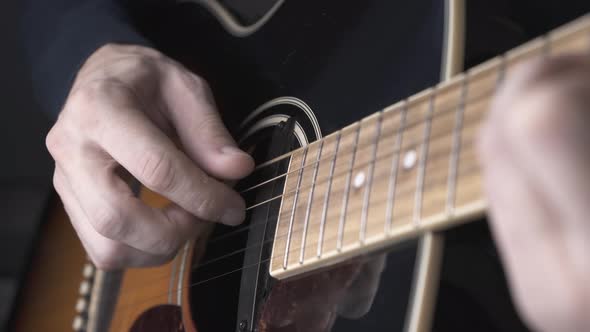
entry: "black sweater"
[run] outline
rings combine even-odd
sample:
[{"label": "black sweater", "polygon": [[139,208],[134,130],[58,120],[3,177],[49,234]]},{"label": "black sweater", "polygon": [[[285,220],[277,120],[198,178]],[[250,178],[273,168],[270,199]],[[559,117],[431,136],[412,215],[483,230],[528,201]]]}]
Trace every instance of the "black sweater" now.
[{"label": "black sweater", "polygon": [[[109,42],[148,45],[175,45],[182,49],[182,44],[187,42],[183,36],[175,35],[162,36],[151,27],[155,25],[164,26],[171,18],[161,14],[178,5],[172,0],[27,0],[26,12],[23,22],[25,47],[32,74],[34,87],[37,97],[44,110],[54,117],[58,114],[68,93],[76,73],[87,57],[101,46]],[[509,2],[511,15],[532,35],[562,22],[588,10],[589,6],[586,1],[542,1],[523,0]],[[166,39],[165,43],[158,43],[158,40]],[[164,54],[168,50],[158,47]],[[404,15],[404,11],[400,10],[397,14]],[[408,31],[397,31],[404,34]]]}]

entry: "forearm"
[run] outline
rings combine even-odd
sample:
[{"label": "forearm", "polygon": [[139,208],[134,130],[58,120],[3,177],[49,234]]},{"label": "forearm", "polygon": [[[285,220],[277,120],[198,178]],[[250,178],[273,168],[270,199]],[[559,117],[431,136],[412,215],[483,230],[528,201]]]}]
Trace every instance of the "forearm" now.
[{"label": "forearm", "polygon": [[33,86],[38,100],[42,109],[53,117],[57,116],[63,105],[78,70],[87,58],[97,49],[106,43],[121,43],[149,45],[148,41],[135,29],[122,1],[112,0],[105,1],[87,0],[61,0],[57,1],[29,0],[27,4],[23,24],[23,29],[26,58],[30,64]]}]

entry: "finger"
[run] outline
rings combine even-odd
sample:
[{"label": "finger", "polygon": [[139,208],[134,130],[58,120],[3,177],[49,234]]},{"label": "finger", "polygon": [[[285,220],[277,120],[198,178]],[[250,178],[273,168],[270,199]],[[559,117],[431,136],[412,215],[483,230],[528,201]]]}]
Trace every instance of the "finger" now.
[{"label": "finger", "polygon": [[208,173],[223,179],[234,180],[244,177],[252,171],[254,166],[253,160],[249,155],[238,148],[236,143],[224,125],[216,108],[212,94],[205,81],[181,69],[172,74],[169,84],[165,84],[162,93],[170,120],[176,129],[183,146],[190,157]]},{"label": "finger", "polygon": [[90,223],[96,232],[107,238],[124,243],[132,247],[150,254],[162,256],[169,256],[175,253],[177,249],[197,233],[202,225],[194,216],[176,206],[172,206],[163,210],[149,207],[135,197],[125,182],[114,174],[114,162],[103,159],[95,154],[87,152],[84,158],[76,158],[65,164],[61,165],[69,181],[71,189]]},{"label": "finger", "polygon": [[[556,298],[556,303],[571,303],[575,295],[572,286],[568,288],[570,272],[562,260],[567,256],[566,248],[567,244],[560,212],[553,199],[548,196],[543,182],[538,180],[535,174],[530,170],[528,162],[523,162],[524,155],[515,147],[515,143],[507,125],[511,118],[506,112],[518,110],[511,105],[503,103],[505,95],[501,94],[495,101],[483,130],[479,146],[484,178],[484,187],[488,198],[491,227],[503,257],[511,286],[520,309],[531,324],[539,326],[539,317],[558,317],[554,307],[543,302],[547,292]],[[555,269],[554,266],[563,266],[563,269]],[[536,167],[543,167],[537,163]]]},{"label": "finger", "polygon": [[[484,186],[489,205],[489,212],[491,228],[503,259],[511,289],[523,317],[534,327],[543,326],[538,317],[544,317],[556,323],[554,318],[559,316],[554,306],[546,302],[547,294],[558,303],[571,303],[574,296],[573,287],[568,287],[571,274],[563,263],[563,259],[566,255],[559,219],[549,200],[533,185],[534,181],[528,179],[529,175],[510,162],[511,157],[496,153],[493,159],[487,158],[487,163],[484,169]],[[555,269],[557,265],[565,268]]]},{"label": "finger", "polygon": [[86,251],[96,266],[101,269],[106,270],[111,270],[126,267],[139,267],[159,265],[169,260],[171,257],[165,256],[151,255],[116,241],[107,238],[96,232],[88,221],[87,217],[75,198],[72,193],[60,167],[57,165],[54,176],[54,186],[60,197],[72,224]]},{"label": "finger", "polygon": [[95,101],[92,106],[100,109],[103,124],[100,129],[90,134],[94,141],[144,185],[154,191],[166,197],[201,219],[209,221],[219,221],[226,224],[233,225],[240,223],[245,217],[245,205],[243,199],[233,190],[224,184],[210,177],[200,169],[183,153],[175,147],[171,140],[150,122],[148,118],[131,103],[118,102],[113,96],[118,91],[112,91],[108,98],[101,98]]},{"label": "finger", "polygon": [[524,68],[529,72],[519,73],[533,84],[515,87],[516,92],[521,92],[521,97],[504,100],[505,105],[504,109],[514,109],[505,125],[507,134],[514,143],[514,149],[524,167],[547,189],[546,193],[553,201],[560,202],[558,206],[561,212],[561,217],[569,221],[563,227],[569,227],[571,231],[579,234],[580,230],[584,229],[590,232],[590,225],[587,221],[587,198],[590,194],[590,183],[586,172],[590,166],[590,153],[587,147],[590,137],[586,127],[590,116],[586,106],[590,104],[590,61],[585,57],[568,57],[555,59]]}]

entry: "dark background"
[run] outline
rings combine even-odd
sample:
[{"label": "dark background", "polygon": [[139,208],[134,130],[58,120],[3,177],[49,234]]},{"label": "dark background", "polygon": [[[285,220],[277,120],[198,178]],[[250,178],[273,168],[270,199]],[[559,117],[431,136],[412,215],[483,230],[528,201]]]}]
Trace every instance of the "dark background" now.
[{"label": "dark background", "polygon": [[[42,215],[48,198],[51,194],[51,177],[53,165],[44,145],[44,138],[50,126],[51,122],[40,110],[33,97],[30,76],[23,54],[20,29],[23,0],[1,0],[0,6],[0,110],[2,117],[0,124],[0,310],[0,332],[7,317],[18,286],[18,280],[25,270],[36,229],[43,221]],[[521,1],[526,9],[515,13],[519,20],[527,23],[529,38],[563,22],[568,16],[575,17],[588,10],[588,4],[585,0],[560,2],[552,1]],[[532,3],[543,9],[531,13],[530,8]],[[556,11],[562,13],[566,7],[567,15],[555,15]],[[487,47],[491,40],[485,39]]]},{"label": "dark background", "polygon": [[53,165],[45,148],[44,137],[50,126],[49,118],[41,113],[38,106],[33,99],[30,77],[23,55],[20,28],[20,20],[22,8],[22,1],[14,0],[2,0],[0,6],[0,111],[2,116],[0,124],[0,331],[3,326],[16,291],[19,277],[23,273],[36,228],[41,221],[41,217],[45,203],[51,192],[51,177]]}]

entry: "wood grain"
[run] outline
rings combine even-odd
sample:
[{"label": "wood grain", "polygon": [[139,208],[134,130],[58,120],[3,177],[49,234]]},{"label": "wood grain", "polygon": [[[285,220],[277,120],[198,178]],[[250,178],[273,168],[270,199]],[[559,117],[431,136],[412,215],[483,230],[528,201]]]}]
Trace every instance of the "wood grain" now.
[{"label": "wood grain", "polygon": [[[134,268],[125,270],[110,329],[111,332],[125,331],[129,331],[137,318],[142,314],[151,308],[161,305],[173,304],[178,305],[182,304],[177,297],[178,282],[179,274],[176,273],[178,265],[183,256],[183,250],[181,250],[177,256],[169,263],[157,267],[149,268]],[[168,200],[142,187],[140,198],[150,206],[157,207],[163,207],[170,203]]]},{"label": "wood grain", "polygon": [[[270,274],[279,279],[290,277],[384,247],[431,230],[447,227],[476,215],[483,215],[486,207],[475,142],[496,88],[507,72],[524,61],[539,57],[590,51],[590,16],[586,16],[542,37],[521,46],[500,57],[493,59],[433,88],[426,90],[388,108],[294,152],[291,156],[271,259]],[[328,172],[324,161],[334,160],[334,172]],[[338,151],[331,147],[339,140]],[[322,205],[315,201],[328,202]]]},{"label": "wood grain", "polygon": [[29,270],[25,278],[15,314],[14,323],[14,331],[19,332],[42,331],[71,331],[74,318],[76,314],[75,306],[77,301],[80,282],[83,280],[82,269],[86,260],[86,255],[72,227],[60,201],[56,197],[52,203],[48,217],[41,229],[41,236],[33,255]]}]

